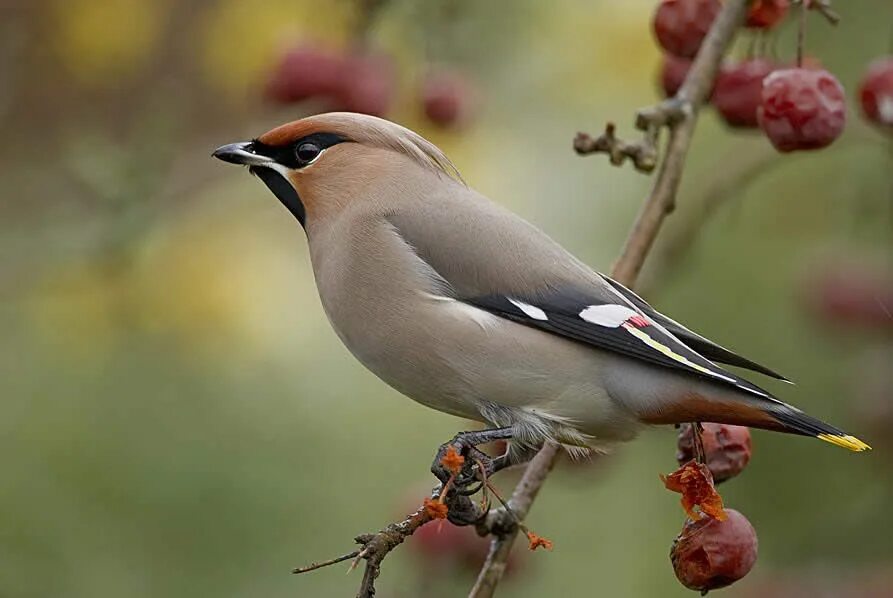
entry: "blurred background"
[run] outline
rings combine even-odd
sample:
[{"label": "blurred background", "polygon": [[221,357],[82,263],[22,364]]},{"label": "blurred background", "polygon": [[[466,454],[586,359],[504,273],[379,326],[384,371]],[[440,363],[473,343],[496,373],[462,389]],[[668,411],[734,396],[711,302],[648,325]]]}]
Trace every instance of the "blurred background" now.
[{"label": "blurred background", "polygon": [[[419,131],[446,150],[470,184],[540,226],[594,268],[608,270],[653,179],[600,157],[579,158],[570,147],[577,130],[599,133],[610,120],[631,137],[634,109],[659,101],[661,56],[650,31],[654,0],[436,1],[263,0],[5,0],[0,3],[0,328],[0,596],[352,596],[362,574],[343,575],[347,564],[294,578],[290,568],[349,551],[355,534],[374,530],[414,509],[433,483],[427,469],[437,446],[471,423],[425,409],[385,386],[350,356],[329,328],[315,293],[303,231],[256,178],[210,158],[211,150],[313,112],[336,108],[380,113]],[[760,558],[753,573],[725,593],[734,596],[893,596],[893,325],[893,137],[862,119],[857,90],[869,62],[890,52],[893,9],[888,0],[836,2],[843,19],[836,29],[811,16],[806,50],[843,82],[849,99],[847,130],[824,151],[781,155],[758,132],[729,128],[713,109],[703,111],[675,212],[640,282],[641,292],[658,308],[715,340],[786,373],[798,386],[760,382],[789,401],[869,441],[876,450],[859,456],[813,440],[755,432],[753,458],[747,471],[721,488],[727,504],[747,515],[759,534]],[[674,430],[660,428],[602,459],[558,466],[529,517],[531,528],[555,541],[554,552],[518,553],[501,596],[684,596],[666,556],[684,518],[677,499],[657,477],[676,468]],[[447,528],[409,541],[386,561],[378,593],[396,597],[464,595],[474,579],[482,543]],[[795,19],[789,18],[769,34],[741,33],[732,59],[759,52],[783,63],[794,58]],[[498,483],[509,492],[517,473],[505,473]]]}]

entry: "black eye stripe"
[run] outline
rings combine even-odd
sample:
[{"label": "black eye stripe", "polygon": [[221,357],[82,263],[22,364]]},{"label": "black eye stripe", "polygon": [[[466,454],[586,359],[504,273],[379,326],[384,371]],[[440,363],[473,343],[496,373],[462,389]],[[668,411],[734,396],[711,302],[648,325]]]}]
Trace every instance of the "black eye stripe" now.
[{"label": "black eye stripe", "polygon": [[272,158],[275,162],[288,168],[297,169],[307,164],[299,160],[297,156],[297,149],[305,144],[312,144],[322,150],[340,143],[350,141],[348,138],[334,133],[315,133],[304,137],[290,144],[281,146],[271,146],[256,140],[252,142],[252,149],[255,153]]}]

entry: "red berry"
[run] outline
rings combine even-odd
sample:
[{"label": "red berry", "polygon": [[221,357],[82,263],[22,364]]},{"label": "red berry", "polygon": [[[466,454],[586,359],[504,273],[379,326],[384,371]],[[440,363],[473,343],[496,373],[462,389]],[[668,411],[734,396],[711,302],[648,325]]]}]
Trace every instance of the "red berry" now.
[{"label": "red berry", "polygon": [[460,125],[469,118],[471,108],[473,92],[470,84],[460,73],[448,71],[435,71],[427,75],[422,86],[422,99],[425,115],[430,121],[439,126],[446,127]]},{"label": "red berry", "polygon": [[754,128],[758,126],[757,112],[761,101],[763,81],[767,75],[777,68],[775,64],[767,60],[757,58],[738,63],[723,65],[718,75],[713,96],[712,102],[727,123],[734,127]]},{"label": "red berry", "polygon": [[333,52],[320,48],[315,45],[303,43],[290,48],[285,51],[267,81],[264,94],[268,99],[281,103],[290,103],[302,101],[311,98],[328,96],[339,89],[343,77],[344,61],[343,57]]},{"label": "red berry", "polygon": [[334,105],[336,109],[379,116],[383,116],[389,109],[392,103],[395,85],[394,67],[389,57],[379,54],[364,54],[349,57],[342,72],[341,84],[333,99]]},{"label": "red berry", "polygon": [[790,5],[789,0],[753,0],[748,13],[745,25],[750,28],[770,29],[779,23],[786,15]]},{"label": "red berry", "polygon": [[676,576],[685,587],[703,592],[728,586],[747,575],[756,562],[758,545],[755,530],[747,519],[737,511],[730,509],[724,509],[727,517],[723,522],[706,516],[698,521],[687,520],[682,531],[673,544],[670,555]]},{"label": "red berry", "polygon": [[[671,97],[675,95],[683,84],[692,64],[690,60],[677,57],[671,54],[664,54],[661,66],[660,77],[660,84],[664,97]],[[708,97],[713,94],[712,89]]]},{"label": "red berry", "polygon": [[887,56],[878,59],[871,64],[861,83],[859,90],[860,101],[865,118],[871,122],[888,128],[893,133],[893,56]]},{"label": "red berry", "polygon": [[476,570],[482,565],[487,555],[489,543],[487,539],[479,537],[472,527],[463,527],[457,526],[447,521],[434,521],[419,528],[407,541],[421,559],[435,567],[442,566],[447,563]]},{"label": "red berry", "polygon": [[775,148],[782,152],[817,149],[830,145],[842,132],[845,124],[846,112],[845,92],[842,86],[832,74],[822,69],[790,68],[773,72],[763,81],[762,103],[758,112],[759,124]]},{"label": "red berry", "polygon": [[654,16],[653,27],[657,40],[661,47],[670,53],[683,58],[690,58],[696,55],[714,19],[717,15],[721,7],[719,0],[663,0],[658,7]]},{"label": "red berry", "polygon": [[670,54],[664,54],[661,67],[660,76],[660,84],[665,98],[675,96],[685,79],[692,64],[690,60],[677,57]]},{"label": "red berry", "polygon": [[[710,423],[703,423],[702,439],[706,458],[706,463],[713,476],[715,483],[719,483],[736,476],[746,467],[750,460],[752,449],[750,432],[747,427],[733,425]],[[693,442],[692,425],[686,424],[680,427],[677,443],[677,461],[682,465],[697,457]]]}]

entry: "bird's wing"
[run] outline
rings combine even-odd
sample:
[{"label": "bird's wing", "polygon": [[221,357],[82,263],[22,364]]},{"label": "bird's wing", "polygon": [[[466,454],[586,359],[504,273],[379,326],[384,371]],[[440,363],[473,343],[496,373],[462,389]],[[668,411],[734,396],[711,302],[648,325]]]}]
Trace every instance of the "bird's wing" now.
[{"label": "bird's wing", "polygon": [[767,367],[750,360],[729,350],[694,332],[653,308],[643,299],[635,293],[620,283],[602,274],[603,279],[607,281],[614,289],[645,314],[660,324],[685,344],[705,357],[713,361],[754,371],[785,382],[791,382],[787,378]]},{"label": "bird's wing", "polygon": [[452,298],[507,319],[592,346],[736,387],[756,396],[770,398],[769,393],[718,366],[682,341],[657,318],[644,310],[597,273],[580,262],[545,234],[521,219],[479,196],[463,197],[464,190],[456,190],[452,197],[439,201],[432,198],[414,210],[397,210],[388,216],[388,221],[412,249],[448,286]]},{"label": "bird's wing", "polygon": [[467,303],[501,317],[582,343],[656,365],[674,369],[722,384],[732,386],[763,399],[775,400],[767,391],[723,369],[688,346],[653,318],[619,296],[616,302],[602,300],[578,290],[562,290],[539,296],[536,300],[496,294],[462,299]]}]

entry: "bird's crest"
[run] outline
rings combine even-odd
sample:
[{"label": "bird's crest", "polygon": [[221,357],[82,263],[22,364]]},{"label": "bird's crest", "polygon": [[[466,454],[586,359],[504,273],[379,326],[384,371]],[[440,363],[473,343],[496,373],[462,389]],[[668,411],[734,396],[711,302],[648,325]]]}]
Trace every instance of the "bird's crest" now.
[{"label": "bird's crest", "polygon": [[259,137],[258,141],[271,146],[285,145],[310,134],[322,132],[338,134],[352,141],[401,153],[423,167],[431,169],[440,174],[454,179],[465,184],[458,170],[445,154],[435,145],[420,135],[402,126],[387,120],[372,116],[346,112],[331,112],[312,116],[277,127]]}]

